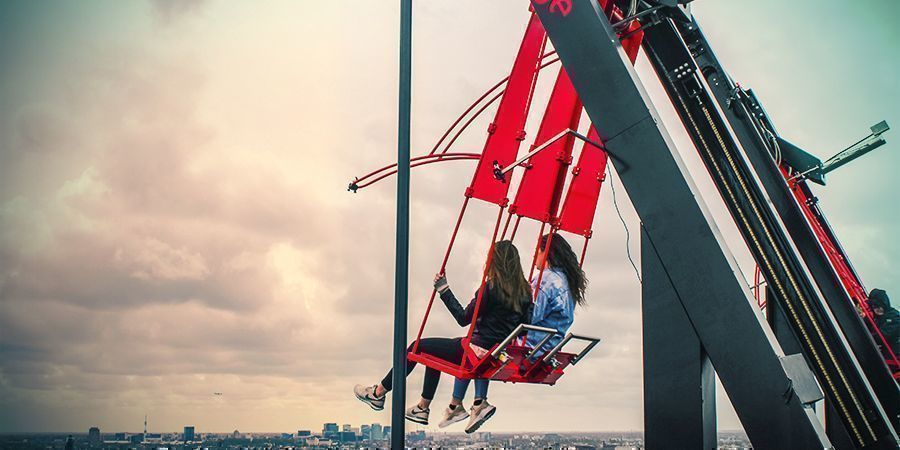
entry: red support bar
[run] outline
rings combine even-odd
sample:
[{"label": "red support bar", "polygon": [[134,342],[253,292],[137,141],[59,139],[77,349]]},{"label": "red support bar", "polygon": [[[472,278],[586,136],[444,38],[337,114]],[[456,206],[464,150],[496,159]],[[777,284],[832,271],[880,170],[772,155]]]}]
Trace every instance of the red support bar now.
[{"label": "red support bar", "polygon": [[501,236],[501,240],[505,239],[511,219],[513,215],[514,214],[510,211],[507,216],[507,218]]},{"label": "red support bar", "polygon": [[[477,105],[489,95],[509,80],[509,75],[491,87],[476,100],[458,117],[435,144],[429,154],[434,154],[443,142],[468,113],[472,111]],[[463,128],[463,129],[482,112],[485,108],[496,100],[504,91],[495,96],[472,117]],[[540,70],[558,61],[559,57],[544,63],[538,68]],[[541,61],[557,53],[554,51],[550,51],[541,56]],[[444,150],[445,153],[452,144],[452,142]],[[460,131],[457,136],[461,133]]]},{"label": "red support bar", "polygon": [[521,217],[517,216],[512,232],[510,236],[510,241],[514,241],[521,219]]},{"label": "red support bar", "polygon": [[782,173],[789,185],[799,206],[819,241],[855,306],[861,313],[862,319],[867,325],[874,339],[879,342],[886,362],[896,379],[900,379],[900,359],[892,350],[891,346],[875,323],[873,313],[868,302],[868,294],[864,288],[861,280],[853,269],[826,220],[813,199],[812,193],[807,185],[805,180],[793,178],[790,168],[782,164]]},{"label": "red support bar", "polygon": [[[443,274],[445,270],[457,235],[470,199],[470,197],[466,196],[457,219],[456,224],[452,233],[451,238],[440,267],[439,273]],[[420,340],[432,308],[435,296],[437,291],[433,289],[422,321],[414,344],[412,353],[417,353]]]},{"label": "red support bar", "polygon": [[484,110],[504,95],[506,91],[501,91],[493,97],[478,110],[475,114],[471,116],[463,126],[456,132],[452,139],[448,142],[446,146],[441,153],[447,153],[452,146],[456,141],[475,119],[479,117]]},{"label": "red support bar", "polygon": [[588,244],[590,239],[590,236],[586,236],[584,239],[584,243],[579,262],[579,267],[583,267],[583,264],[585,260],[587,248],[588,248]]},{"label": "red support bar", "polygon": [[[411,158],[411,167],[416,167],[434,163],[450,161],[467,160],[476,160],[480,158],[480,155],[476,153],[447,153],[435,155],[427,155]],[[397,172],[396,168],[397,164],[395,163],[383,167],[369,173],[361,177],[357,177],[350,185],[350,190],[358,190],[369,186]],[[367,182],[365,181],[376,175],[380,175]]]},{"label": "red support bar", "polygon": [[[536,301],[540,290],[544,270],[552,241],[556,231],[556,227],[551,226],[548,239],[546,244],[544,247],[543,257],[538,264],[538,275],[533,294],[533,301]],[[538,237],[537,242],[537,247],[538,251],[535,255],[535,259],[537,262],[537,257],[541,252],[541,242],[543,234],[543,225],[542,227],[541,233]],[[527,339],[527,332],[522,334],[522,342],[525,343]],[[534,266],[532,268],[532,276],[529,281],[533,278],[533,274]]]},{"label": "red support bar", "polygon": [[529,276],[529,280],[533,279],[534,275],[534,271],[537,263],[537,259],[540,251],[540,240],[543,235],[546,226],[546,222],[541,222],[541,229],[540,229],[534,253],[532,262]]}]

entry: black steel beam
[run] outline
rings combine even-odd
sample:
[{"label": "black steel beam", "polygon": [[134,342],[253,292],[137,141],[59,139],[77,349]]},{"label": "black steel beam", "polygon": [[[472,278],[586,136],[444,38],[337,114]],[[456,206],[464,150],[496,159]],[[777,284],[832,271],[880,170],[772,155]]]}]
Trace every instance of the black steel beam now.
[{"label": "black steel beam", "polygon": [[799,207],[772,155],[770,136],[763,136],[768,132],[775,134],[775,130],[761,105],[756,99],[736,95],[736,86],[718,60],[696,21],[686,23],[675,22],[678,31],[687,45],[708,85],[758,176],[760,182],[808,269],[834,316],[887,416],[891,419],[895,433],[900,429],[900,391],[865,325],[859,317],[847,292]]},{"label": "black steel beam", "polygon": [[[790,354],[802,353],[803,349],[795,337],[785,312],[772,295],[770,289],[766,288],[765,292],[766,304],[766,315],[767,321],[785,353]],[[836,410],[834,410],[828,402],[824,402],[824,409],[825,430],[830,440],[836,449],[853,449],[855,446]]]},{"label": "black steel beam", "polygon": [[405,448],[405,409],[406,387],[408,294],[409,226],[410,135],[411,110],[412,8],[412,0],[401,0],[400,4],[399,101],[398,134],[397,189],[396,244],[393,360],[393,374],[391,449],[401,449]]},{"label": "black steel beam", "polygon": [[692,55],[670,19],[645,31],[643,44],[649,59],[687,130],[749,249],[773,291],[778,302],[785,307],[792,329],[829,401],[835,405],[857,448],[897,448],[897,437],[891,424],[858,364],[854,355],[793,244],[756,177],[755,171],[744,159],[743,150],[709,90]]},{"label": "black steel beam", "polygon": [[749,289],[667,132],[606,18],[593,0],[574,0],[566,12],[554,8],[555,2],[532,2],[597,131],[611,153],[617,155],[612,161],[644,225],[647,239],[662,263],[663,268],[710,358],[755,448],[826,448],[830,445],[813,411],[803,405],[791,389],[792,383],[779,358],[783,353],[754,306]]},{"label": "black steel beam", "polygon": [[717,444],[715,373],[695,331],[663,267],[662,263],[642,231],[641,262],[642,283],[644,422],[644,442],[647,449],[677,448],[682,449],[715,449]]}]

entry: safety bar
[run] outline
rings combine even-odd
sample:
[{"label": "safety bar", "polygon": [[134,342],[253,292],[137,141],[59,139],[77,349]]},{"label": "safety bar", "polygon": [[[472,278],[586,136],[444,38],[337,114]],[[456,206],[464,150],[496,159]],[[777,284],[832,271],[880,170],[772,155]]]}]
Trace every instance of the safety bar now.
[{"label": "safety bar", "polygon": [[550,363],[558,352],[571,340],[582,340],[590,342],[587,346],[570,361],[570,365],[575,365],[579,361],[591,350],[599,343],[601,339],[586,336],[576,335],[572,333],[568,333],[563,340],[544,356],[543,361],[545,363]]},{"label": "safety bar", "polygon": [[523,331],[533,331],[546,333],[547,335],[535,348],[539,349],[553,336],[559,333],[557,329],[548,328],[525,324],[520,324],[504,339],[498,347],[491,352],[491,355],[494,359],[498,357],[512,341],[521,335]]}]

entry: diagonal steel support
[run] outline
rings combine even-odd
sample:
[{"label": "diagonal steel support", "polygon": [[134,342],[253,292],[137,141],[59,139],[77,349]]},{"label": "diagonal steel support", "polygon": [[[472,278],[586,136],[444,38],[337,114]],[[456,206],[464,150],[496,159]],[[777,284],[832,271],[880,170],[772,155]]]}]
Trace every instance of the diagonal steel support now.
[{"label": "diagonal steel support", "polygon": [[677,151],[650,101],[608,21],[593,0],[574,0],[567,15],[550,11],[550,4],[533,4],[606,147],[619,156],[613,162],[644,225],[647,238],[658,255],[663,268],[711,360],[755,448],[827,448],[831,446],[815,413],[793,395],[785,396],[792,383],[780,360],[784,353],[755,308],[749,289]]}]

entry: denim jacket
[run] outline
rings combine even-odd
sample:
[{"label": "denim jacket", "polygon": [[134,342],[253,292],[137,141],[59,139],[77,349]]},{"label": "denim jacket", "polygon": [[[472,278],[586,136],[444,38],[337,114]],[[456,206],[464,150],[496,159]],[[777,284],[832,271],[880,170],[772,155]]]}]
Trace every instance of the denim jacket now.
[{"label": "denim jacket", "polygon": [[[539,353],[547,352],[559,343],[572,325],[574,318],[575,301],[570,291],[566,277],[561,271],[551,268],[544,270],[541,280],[541,284],[535,300],[531,324],[538,326],[556,329],[560,332],[550,339],[544,346]],[[535,346],[546,336],[542,333],[529,332],[527,336],[527,345],[531,347]],[[532,282],[532,290],[536,289],[537,277]]]}]

